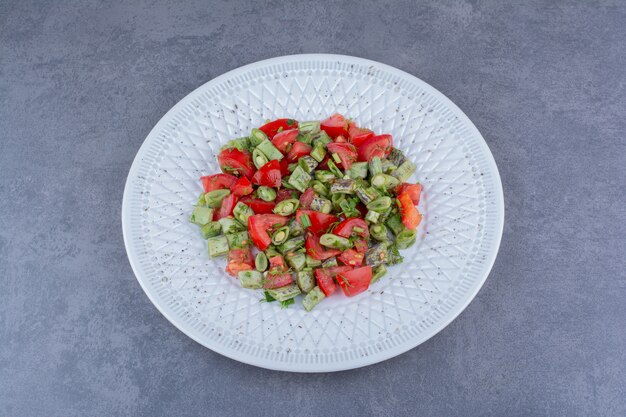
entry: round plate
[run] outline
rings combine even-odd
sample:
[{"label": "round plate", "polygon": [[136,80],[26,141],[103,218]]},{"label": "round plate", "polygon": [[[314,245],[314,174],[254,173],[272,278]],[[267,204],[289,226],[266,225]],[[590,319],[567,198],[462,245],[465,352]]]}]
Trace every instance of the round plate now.
[{"label": "round plate", "polygon": [[[484,282],[495,260],[503,228],[504,209],[502,188],[496,164],[481,134],[456,105],[428,84],[411,75],[381,63],[348,56],[315,54],[279,57],[251,64],[227,73],[201,86],[174,106],[151,131],[139,151],[130,170],[124,192],[122,220],[125,245],[133,270],[146,294],[163,315],[188,336],[207,347],[233,359],[258,366],[285,371],[322,372],[354,368],[385,360],[415,347],[443,329],[469,304]],[[240,288],[239,282],[225,273],[225,258],[211,260],[197,226],[187,222],[195,202],[202,189],[199,177],[220,171],[215,158],[221,146],[229,139],[244,136],[267,119],[286,117],[302,120],[321,120],[337,112],[378,133],[392,133],[395,143],[418,167],[413,181],[420,181],[425,187],[419,207],[424,216],[415,246],[402,252],[404,260],[367,291],[351,299],[335,293],[307,314],[299,302],[285,310],[277,303],[261,302],[262,292]]]}]

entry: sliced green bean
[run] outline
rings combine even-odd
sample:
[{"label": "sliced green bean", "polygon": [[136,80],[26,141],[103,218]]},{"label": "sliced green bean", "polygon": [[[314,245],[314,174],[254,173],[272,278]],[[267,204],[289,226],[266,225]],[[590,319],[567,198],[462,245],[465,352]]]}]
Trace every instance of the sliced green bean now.
[{"label": "sliced green bean", "polygon": [[351,166],[346,172],[346,173],[349,177],[353,179],[362,178],[366,178],[368,173],[368,163],[366,162],[354,162]]},{"label": "sliced green bean", "polygon": [[325,294],[324,294],[317,285],[303,298],[302,304],[306,311],[310,311],[325,298]]},{"label": "sliced green bean", "polygon": [[269,160],[268,158],[262,151],[257,148],[253,150],[252,154],[253,162],[256,168],[259,169],[270,161]]},{"label": "sliced green bean", "polygon": [[210,257],[215,257],[224,255],[229,252],[229,244],[227,238],[223,235],[212,237],[208,239],[208,249]]},{"label": "sliced green bean", "polygon": [[273,244],[275,245],[279,245],[285,242],[289,237],[289,228],[287,225],[276,230],[273,234],[271,238]]},{"label": "sliced green bean", "polygon": [[264,132],[257,128],[253,128],[249,137],[250,145],[252,147],[257,147],[263,140],[268,139],[267,135]]},{"label": "sliced green bean", "polygon": [[219,190],[214,190],[207,193],[205,197],[208,206],[212,208],[218,208],[222,205],[222,200],[231,193],[229,189],[217,189]]},{"label": "sliced green bean", "polygon": [[385,263],[387,256],[387,244],[384,242],[380,242],[372,247],[366,252],[365,257],[366,264],[370,266],[377,266]]},{"label": "sliced green bean", "polygon": [[225,217],[218,220],[221,226],[222,231],[226,234],[234,233],[242,231],[246,229],[239,221],[234,218],[229,216],[230,217]]},{"label": "sliced green bean", "polygon": [[321,268],[328,268],[338,266],[337,258],[335,257],[331,257],[322,262]]},{"label": "sliced green bean", "polygon": [[371,283],[375,283],[376,282],[387,273],[387,267],[383,264],[381,264],[373,269],[373,277],[372,275]]},{"label": "sliced green bean", "polygon": [[372,178],[371,183],[374,187],[386,190],[391,189],[399,185],[400,181],[396,178],[390,175],[384,174],[377,174]]},{"label": "sliced green bean", "polygon": [[329,160],[327,164],[328,166],[329,171],[335,176],[338,178],[342,178],[344,174],[342,172],[336,165],[332,160]]},{"label": "sliced green bean", "polygon": [[322,264],[321,260],[319,260],[315,259],[308,255],[306,257],[306,266],[312,268],[320,266]]},{"label": "sliced green bean", "polygon": [[270,160],[282,160],[284,156],[272,143],[269,139],[265,139],[255,148],[260,151]]},{"label": "sliced green bean", "polygon": [[401,166],[407,159],[403,152],[396,148],[393,148],[390,153],[388,157],[389,161],[393,163],[396,166]]},{"label": "sliced green bean", "polygon": [[273,210],[274,213],[284,216],[289,216],[295,212],[299,205],[299,199],[288,199],[282,201],[275,206]]},{"label": "sliced green bean", "polygon": [[317,194],[324,197],[328,195],[329,191],[328,187],[325,186],[321,181],[317,180],[313,180],[310,184],[311,187],[315,192]]},{"label": "sliced green bean", "polygon": [[213,216],[213,209],[206,207],[200,206],[196,206],[194,209],[190,218],[190,222],[201,226],[207,224],[212,220]]},{"label": "sliced green bean", "polygon": [[383,242],[387,240],[387,231],[385,225],[381,224],[374,224],[369,228],[370,234],[373,238],[379,241]]},{"label": "sliced green bean", "polygon": [[255,260],[255,264],[256,270],[260,272],[264,272],[268,267],[268,259],[264,252],[260,252],[256,255]]},{"label": "sliced green bean", "polygon": [[295,218],[290,221],[289,226],[290,236],[295,237],[303,235],[304,231],[304,228]]},{"label": "sliced green bean", "polygon": [[391,174],[401,182],[407,181],[416,170],[416,165],[411,162],[411,161],[407,160],[401,164],[398,168]]},{"label": "sliced green bean", "polygon": [[353,246],[350,240],[337,235],[331,234],[323,234],[320,238],[320,244],[327,247],[331,248],[342,249],[347,249]]},{"label": "sliced green bean", "polygon": [[298,160],[298,164],[306,173],[310,174],[317,167],[318,163],[315,159],[310,156],[307,155],[302,157]]},{"label": "sliced green bean", "polygon": [[281,253],[286,254],[286,253],[294,251],[304,246],[305,242],[305,240],[304,236],[299,236],[288,240],[281,245],[280,245],[279,249]]},{"label": "sliced green bean", "polygon": [[382,173],[382,165],[380,157],[376,156],[374,156],[369,162],[369,168],[370,176],[374,178],[374,176]]},{"label": "sliced green bean", "polygon": [[304,122],[299,122],[298,128],[300,133],[303,134],[316,133],[320,131],[320,122],[318,121],[306,121]]},{"label": "sliced green bean", "polygon": [[402,222],[400,214],[396,213],[388,217],[385,223],[391,230],[394,234],[394,235],[398,235],[399,233],[405,229],[405,227]]},{"label": "sliced green bean", "polygon": [[299,165],[293,172],[290,177],[288,183],[301,192],[304,192],[308,186],[308,185],[312,178],[309,174],[302,169]]},{"label": "sliced green bean", "polygon": [[325,147],[324,144],[318,142],[314,146],[312,152],[311,150],[310,156],[318,162],[318,163],[322,161],[326,155],[327,152]]},{"label": "sliced green bean", "polygon": [[411,246],[416,242],[416,232],[413,230],[406,229],[397,234],[396,239],[396,244],[399,249],[406,249]]},{"label": "sliced green bean", "polygon": [[306,254],[299,252],[290,252],[285,255],[285,259],[290,266],[296,271],[300,271],[305,267],[306,263]]},{"label": "sliced green bean", "polygon": [[260,271],[248,270],[238,272],[238,277],[241,285],[243,288],[256,289],[262,288],[263,276]]},{"label": "sliced green bean", "polygon": [[381,214],[378,212],[370,210],[368,210],[367,214],[366,212],[365,220],[370,223],[376,223],[380,220]]},{"label": "sliced green bean", "polygon": [[274,188],[266,186],[259,186],[257,190],[257,196],[261,199],[265,201],[274,201],[276,198],[277,194]]},{"label": "sliced green bean", "polygon": [[318,211],[323,213],[328,214],[331,212],[333,206],[331,201],[327,199],[319,197],[314,197],[311,203],[311,210]]},{"label": "sliced green bean", "polygon": [[235,207],[233,211],[234,217],[246,227],[247,227],[248,218],[256,213],[247,205],[241,202],[238,202]]},{"label": "sliced green bean", "polygon": [[316,282],[313,271],[303,270],[299,270],[296,275],[296,282],[300,289],[304,293],[309,293],[315,286]]},{"label": "sliced green bean", "polygon": [[364,204],[368,204],[376,199],[381,196],[381,193],[374,188],[372,187],[368,187],[370,188],[357,188],[355,192],[356,192],[356,194],[359,198]]},{"label": "sliced green bean", "polygon": [[202,226],[201,227],[201,232],[204,239],[207,239],[211,237],[218,236],[221,232],[221,226],[219,222],[215,221],[212,221]]},{"label": "sliced green bean", "polygon": [[380,213],[385,211],[386,209],[390,207],[392,202],[391,198],[387,196],[383,196],[376,199],[367,204],[366,206],[368,210],[375,211]]},{"label": "sliced green bean", "polygon": [[356,182],[352,179],[339,179],[334,182],[331,186],[330,191],[331,194],[339,193],[348,194],[354,194],[356,187]]},{"label": "sliced green bean", "polygon": [[317,180],[325,184],[326,184],[336,179],[335,175],[329,171],[325,170],[316,170],[314,174],[316,180]]},{"label": "sliced green bean", "polygon": [[229,247],[232,249],[243,249],[249,246],[250,242],[249,236],[247,231],[238,232],[225,235],[227,239]]}]

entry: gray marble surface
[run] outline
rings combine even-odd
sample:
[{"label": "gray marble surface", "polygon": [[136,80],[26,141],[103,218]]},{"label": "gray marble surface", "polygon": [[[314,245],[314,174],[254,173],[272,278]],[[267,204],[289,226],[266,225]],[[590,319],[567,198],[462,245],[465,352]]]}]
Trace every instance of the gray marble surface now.
[{"label": "gray marble surface", "polygon": [[[333,5],[315,2],[171,2],[143,0],[113,4],[99,0],[81,2],[0,0],[0,383],[0,416],[198,416],[368,416],[626,416],[626,10],[624,2],[513,2],[440,1],[427,3],[352,0]],[[123,247],[120,213],[124,181],[135,154],[150,129],[171,106],[200,84],[233,68],[265,58],[303,52],[327,52],[359,56],[387,63],[424,79],[456,102],[481,130],[499,166],[503,182],[507,214],[501,249],[488,281],[465,312],[437,336],[405,354],[379,364],[348,372],[310,375],[273,372],[238,363],[205,349],[174,328],[151,304],[134,278]]]}]

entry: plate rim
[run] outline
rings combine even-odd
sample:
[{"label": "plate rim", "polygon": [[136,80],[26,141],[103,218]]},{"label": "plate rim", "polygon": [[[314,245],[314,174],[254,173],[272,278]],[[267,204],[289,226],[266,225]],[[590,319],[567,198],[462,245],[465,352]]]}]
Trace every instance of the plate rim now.
[{"label": "plate rim", "polygon": [[[228,71],[200,85],[183,97],[162,116],[146,136],[134,157],[125,182],[121,211],[122,231],[125,249],[132,270],[142,289],[156,309],[175,327],[188,337],[206,348],[234,360],[266,369],[291,372],[310,373],[334,372],[354,369],[382,362],[402,354],[426,342],[444,329],[462,313],[475,298],[490,274],[498,254],[503,234],[505,212],[504,195],[501,178],[495,159],[485,139],[471,120],[458,105],[437,89],[413,74],[381,62],[359,57],[337,54],[313,53],[285,55],[253,62]],[[271,359],[264,359],[228,349],[218,344],[207,343],[195,329],[186,323],[177,321],[167,310],[157,302],[157,295],[140,278],[137,255],[130,243],[130,199],[132,182],[141,162],[142,157],[149,145],[148,140],[165,125],[168,119],[210,84],[232,77],[256,67],[300,59],[305,60],[335,60],[379,67],[384,70],[408,78],[420,84],[421,88],[434,95],[458,114],[477,138],[477,143],[486,157],[486,163],[491,167],[496,194],[494,198],[495,204],[495,211],[499,221],[495,225],[495,245],[485,261],[485,272],[459,308],[445,320],[441,320],[424,331],[424,336],[415,343],[411,342],[400,344],[376,354],[368,355],[342,362],[303,364],[276,361]]]}]

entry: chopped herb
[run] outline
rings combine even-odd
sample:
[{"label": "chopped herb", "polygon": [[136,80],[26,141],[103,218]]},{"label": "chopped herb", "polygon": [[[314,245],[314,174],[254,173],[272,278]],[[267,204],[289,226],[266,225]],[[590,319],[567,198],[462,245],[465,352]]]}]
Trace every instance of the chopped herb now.
[{"label": "chopped herb", "polygon": [[287,308],[291,305],[295,303],[295,299],[293,298],[286,300],[280,302],[281,306],[282,309]]}]

